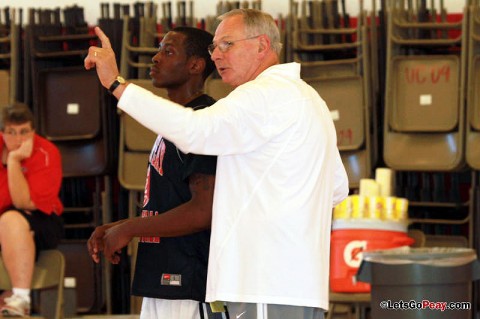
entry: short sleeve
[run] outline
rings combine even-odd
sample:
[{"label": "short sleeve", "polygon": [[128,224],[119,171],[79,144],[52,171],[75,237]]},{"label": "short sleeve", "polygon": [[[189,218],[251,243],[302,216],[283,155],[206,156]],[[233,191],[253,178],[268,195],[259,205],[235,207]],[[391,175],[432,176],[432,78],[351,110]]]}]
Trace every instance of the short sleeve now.
[{"label": "short sleeve", "polygon": [[194,154],[188,154],[183,156],[183,166],[184,164],[183,177],[182,175],[183,180],[187,180],[190,176],[194,174],[215,175],[216,173],[217,157],[215,156],[200,155]]}]

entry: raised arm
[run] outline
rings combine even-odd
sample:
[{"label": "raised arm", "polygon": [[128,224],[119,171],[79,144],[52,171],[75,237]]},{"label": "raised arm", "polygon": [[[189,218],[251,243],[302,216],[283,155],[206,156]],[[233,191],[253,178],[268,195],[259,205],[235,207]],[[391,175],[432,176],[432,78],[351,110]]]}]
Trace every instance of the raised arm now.
[{"label": "raised arm", "polygon": [[[113,50],[109,39],[99,27],[95,27],[95,32],[99,39],[102,47],[92,46],[88,49],[88,54],[84,61],[84,67],[88,70],[95,68],[99,79],[101,83],[105,88],[109,88],[119,74],[119,70],[116,61],[115,54]],[[118,86],[113,93],[119,100],[125,88],[128,83],[127,84]]]},{"label": "raised arm", "polygon": [[21,162],[25,159],[31,156],[33,148],[33,137],[24,141],[19,148],[9,153],[7,161],[8,186],[13,205],[17,208],[27,210],[34,210],[37,208],[31,198],[28,182],[22,170]]}]

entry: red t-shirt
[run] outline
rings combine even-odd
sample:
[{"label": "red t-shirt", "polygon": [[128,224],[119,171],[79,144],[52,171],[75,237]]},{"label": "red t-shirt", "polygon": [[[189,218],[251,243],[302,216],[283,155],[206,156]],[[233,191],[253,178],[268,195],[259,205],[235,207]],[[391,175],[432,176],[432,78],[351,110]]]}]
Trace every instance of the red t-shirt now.
[{"label": "red t-shirt", "polygon": [[[62,168],[60,152],[54,144],[47,140],[35,134],[32,155],[21,163],[23,173],[27,180],[29,187],[31,199],[37,208],[39,210],[49,215],[52,213],[59,215],[63,212],[63,206],[58,196],[62,181]],[[0,213],[4,212],[8,207],[12,206],[12,202],[8,187],[8,178],[6,166],[0,164]],[[4,146],[3,134],[0,132],[0,152]]]}]

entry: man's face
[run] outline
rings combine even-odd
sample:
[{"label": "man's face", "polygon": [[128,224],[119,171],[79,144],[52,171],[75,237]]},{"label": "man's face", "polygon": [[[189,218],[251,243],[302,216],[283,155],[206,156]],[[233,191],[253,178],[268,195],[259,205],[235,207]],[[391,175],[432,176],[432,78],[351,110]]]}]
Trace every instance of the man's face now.
[{"label": "man's face", "polygon": [[[222,21],[217,28],[213,42],[217,46],[212,53],[211,57],[215,64],[219,74],[224,82],[235,87],[254,79],[256,77],[260,62],[258,54],[259,50],[259,37],[249,37],[246,35],[245,28],[242,16],[232,16]],[[222,44],[227,44],[227,49],[222,52],[221,48]]]},{"label": "man's face", "polygon": [[34,131],[30,122],[22,124],[10,124],[6,123],[3,132],[3,136],[7,150],[12,151],[18,149],[25,140],[32,139],[34,135]]},{"label": "man's face", "polygon": [[172,31],[167,33],[161,42],[157,54],[152,58],[153,66],[151,67],[150,74],[154,87],[165,88],[173,88],[181,85],[185,83],[189,77],[188,60],[184,48],[185,34]]}]

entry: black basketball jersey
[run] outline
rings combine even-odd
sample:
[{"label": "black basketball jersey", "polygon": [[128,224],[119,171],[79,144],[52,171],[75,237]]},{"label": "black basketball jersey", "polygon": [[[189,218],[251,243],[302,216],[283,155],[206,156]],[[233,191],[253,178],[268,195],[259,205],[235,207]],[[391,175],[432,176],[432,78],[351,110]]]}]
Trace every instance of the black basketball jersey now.
[{"label": "black basketball jersey", "polygon": [[[187,299],[201,301],[205,300],[210,231],[202,231],[190,235],[175,237],[160,238],[156,237],[142,237],[139,242],[132,291],[133,295],[165,299]],[[184,154],[172,143],[159,136],[155,142],[151,152],[148,165],[143,208],[141,213],[143,217],[150,216],[163,213],[188,201],[191,197],[188,180],[189,176],[195,173],[214,175],[216,168],[216,157],[191,154]],[[216,101],[205,94],[185,105],[190,108],[198,109],[212,105]]]}]

